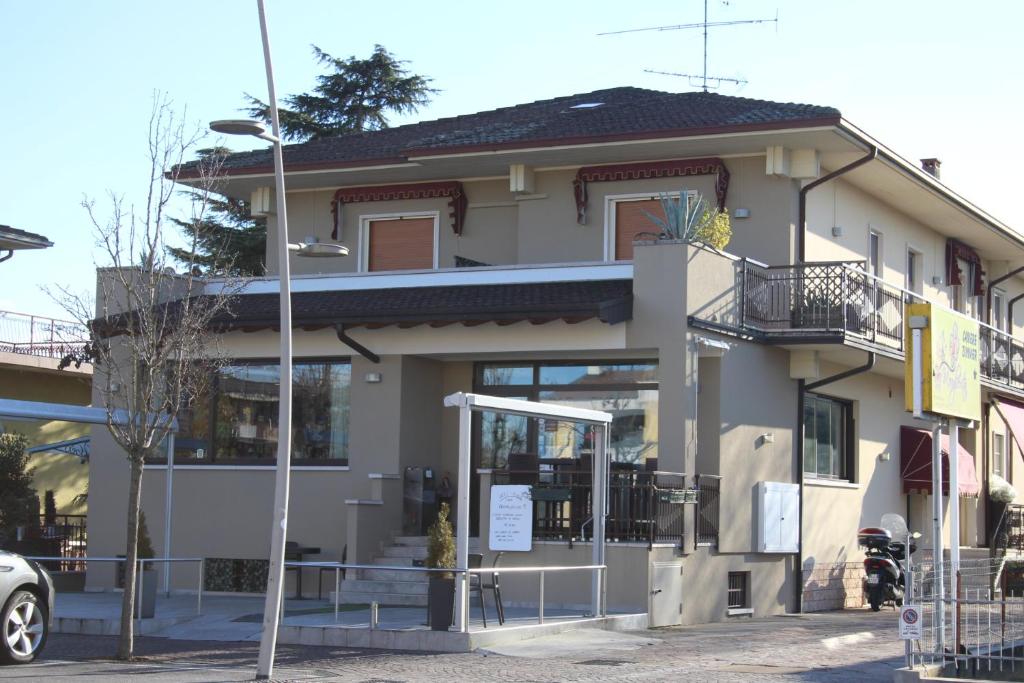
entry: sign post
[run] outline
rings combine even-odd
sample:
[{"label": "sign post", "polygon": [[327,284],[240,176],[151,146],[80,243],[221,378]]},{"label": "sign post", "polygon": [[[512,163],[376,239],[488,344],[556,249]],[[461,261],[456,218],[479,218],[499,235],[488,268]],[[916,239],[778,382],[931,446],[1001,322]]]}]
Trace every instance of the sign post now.
[{"label": "sign post", "polygon": [[[932,421],[933,562],[935,567],[935,605],[936,645],[940,653],[944,651],[945,625],[945,592],[943,584],[943,529],[942,448],[941,443],[942,423],[947,424],[948,438],[950,521],[950,592],[954,600],[957,593],[957,571],[959,567],[959,538],[960,534],[958,472],[958,434],[960,422],[981,420],[980,366],[980,336],[978,322],[948,309],[927,303],[905,305],[906,337],[912,339],[905,365],[905,406],[915,417]],[[956,623],[954,619],[953,638],[957,643]],[[901,635],[904,626],[901,611]]]}]

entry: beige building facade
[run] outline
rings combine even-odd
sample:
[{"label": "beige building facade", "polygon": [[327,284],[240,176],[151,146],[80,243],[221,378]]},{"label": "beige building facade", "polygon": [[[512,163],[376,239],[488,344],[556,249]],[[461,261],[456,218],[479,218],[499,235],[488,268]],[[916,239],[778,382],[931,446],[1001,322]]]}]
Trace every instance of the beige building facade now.
[{"label": "beige building facade", "polygon": [[[471,477],[472,532],[488,567],[497,555],[488,548],[490,488],[525,481],[536,491],[532,551],[501,554],[500,566],[589,563],[585,477],[593,450],[585,431],[487,415],[474,426],[473,472],[458,472],[458,414],[441,403],[454,391],[488,393],[612,411],[613,494],[608,515],[608,602],[614,610],[650,612],[656,623],[694,623],[862,604],[858,529],[898,511],[930,541],[927,494],[907,491],[901,461],[901,426],[921,426],[903,409],[903,304],[914,294],[986,322],[991,348],[1010,348],[1022,325],[1009,326],[1009,301],[1024,291],[1024,280],[1014,274],[998,284],[992,318],[982,288],[1024,264],[1022,237],[824,107],[766,111],[755,101],[693,93],[647,100],[622,89],[513,108],[511,113],[492,112],[380,132],[403,141],[401,150],[378,158],[307,142],[286,152],[288,223],[293,242],[307,236],[348,246],[349,258],[292,261],[297,410],[291,429],[294,457],[288,537],[317,561],[416,562],[415,541],[445,478]],[[172,504],[166,498],[167,462],[147,465],[142,501],[155,547],[162,547],[165,514],[172,509],[172,555],[209,558],[222,574],[207,576],[207,589],[231,591],[259,588],[238,578],[268,556],[276,426],[276,217],[268,215],[268,274],[249,283],[220,341],[233,359],[176,438]],[[993,531],[986,498],[989,472],[1024,476],[1011,436],[993,415],[960,436],[975,465],[981,496],[956,498],[965,524],[960,543],[985,554]],[[89,553],[104,556],[122,552],[128,469],[103,429],[93,429]],[[655,224],[636,217],[658,209],[659,194],[693,192],[729,213],[733,235],[724,250],[657,236]],[[597,118],[605,106],[635,113],[623,131],[602,118],[579,119],[573,132],[493,140],[478,132],[519,113],[535,129],[559,131],[582,104]],[[269,207],[270,166],[233,166],[229,158],[225,192]],[[983,358],[983,400],[1024,398],[1020,367]],[[399,600],[401,580],[357,575],[347,577],[341,595],[354,602]],[[548,605],[588,605],[590,583],[568,577],[548,584]],[[648,107],[670,114],[700,111],[718,124],[647,124]],[[537,604],[534,582],[502,577],[507,604]],[[426,508],[406,502],[407,487],[427,482]],[[181,568],[170,577],[177,590],[194,586],[194,570]],[[101,569],[89,574],[91,587],[110,588],[114,577]],[[401,256],[419,267],[389,271],[375,266]],[[725,104],[750,110],[740,124],[719,112]],[[301,592],[316,596],[318,573],[306,571]],[[992,434],[1003,433],[1001,461],[992,464]],[[468,130],[481,139],[451,143]]]}]

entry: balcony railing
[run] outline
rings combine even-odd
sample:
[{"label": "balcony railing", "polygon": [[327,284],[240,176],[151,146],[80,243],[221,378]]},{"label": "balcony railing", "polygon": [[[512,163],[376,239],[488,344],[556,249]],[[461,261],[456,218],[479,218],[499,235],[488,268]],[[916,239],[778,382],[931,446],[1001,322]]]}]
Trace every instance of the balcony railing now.
[{"label": "balcony railing", "polygon": [[[906,304],[928,302],[922,296],[886,282],[864,271],[862,262],[811,263],[786,266],[765,266],[744,260],[740,279],[742,327],[767,337],[855,341],[904,355],[904,312]],[[979,323],[981,343],[981,370],[983,378],[993,383],[1024,391],[1024,342],[984,323]]]},{"label": "balcony railing", "polygon": [[61,358],[71,352],[80,348],[89,338],[87,328],[76,322],[7,311],[0,311],[0,352],[4,352],[53,358]]},{"label": "balcony railing", "polygon": [[720,485],[721,477],[710,475],[697,475],[697,488],[698,492],[696,514],[696,528],[695,541],[698,546],[718,546],[720,523]]},{"label": "balcony railing", "polygon": [[[693,502],[696,492],[687,488],[688,475],[673,472],[613,469],[610,475],[606,523],[606,541],[628,543],[671,543],[682,546],[685,536],[684,507],[687,502]],[[593,533],[592,504],[592,472],[575,469],[569,466],[565,471],[511,470],[494,470],[493,484],[522,484],[531,486],[533,501],[533,537],[538,540],[574,542],[589,540]],[[717,521],[717,495],[714,505]]]}]

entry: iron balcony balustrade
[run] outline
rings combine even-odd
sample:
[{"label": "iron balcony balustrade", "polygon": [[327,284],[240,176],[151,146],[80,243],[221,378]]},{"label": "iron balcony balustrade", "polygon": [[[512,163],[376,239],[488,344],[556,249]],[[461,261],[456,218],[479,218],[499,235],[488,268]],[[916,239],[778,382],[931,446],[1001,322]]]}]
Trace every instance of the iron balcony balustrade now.
[{"label": "iron balcony balustrade", "polygon": [[89,340],[88,330],[77,322],[0,310],[0,352],[4,352],[59,359],[78,349]]},{"label": "iron balcony balustrade", "polygon": [[[739,302],[742,327],[759,339],[773,343],[845,343],[882,352],[901,359],[905,357],[904,309],[908,303],[928,303],[923,296],[886,282],[864,271],[864,262],[834,262],[799,264],[784,266],[766,266],[745,260],[741,264]],[[1024,342],[1001,330],[979,321],[982,382],[992,386],[1024,394]]]},{"label": "iron balcony balustrade", "polygon": [[[686,540],[685,506],[695,503],[696,513],[692,538],[696,545],[717,546],[719,527],[719,476],[697,475],[694,488],[688,488],[689,475],[671,472],[625,469],[613,469],[610,473],[606,522],[606,541],[610,543],[671,543],[682,547]],[[591,540],[592,531],[592,472],[576,468],[574,460],[566,459],[566,467],[537,470],[498,469],[493,472],[493,485],[513,484],[530,485],[533,502],[533,539],[545,541],[563,541],[569,543]]]}]

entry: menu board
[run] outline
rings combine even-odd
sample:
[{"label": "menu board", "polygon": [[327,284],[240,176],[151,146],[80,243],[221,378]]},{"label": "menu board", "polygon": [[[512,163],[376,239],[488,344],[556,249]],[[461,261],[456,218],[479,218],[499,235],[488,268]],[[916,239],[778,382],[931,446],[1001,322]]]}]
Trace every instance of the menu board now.
[{"label": "menu board", "polygon": [[489,537],[489,548],[493,551],[530,551],[532,547],[532,508],[531,487],[527,485],[496,485],[491,487]]}]

